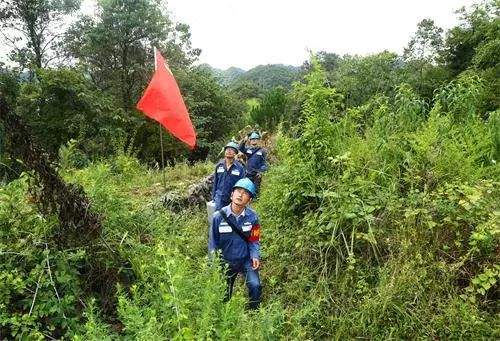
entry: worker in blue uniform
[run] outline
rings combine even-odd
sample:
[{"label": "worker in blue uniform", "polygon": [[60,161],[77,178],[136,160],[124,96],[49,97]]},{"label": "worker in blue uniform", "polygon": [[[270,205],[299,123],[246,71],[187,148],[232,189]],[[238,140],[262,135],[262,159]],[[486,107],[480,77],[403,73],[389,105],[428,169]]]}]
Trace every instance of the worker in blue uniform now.
[{"label": "worker in blue uniform", "polygon": [[237,181],[245,177],[245,169],[243,165],[235,159],[235,157],[239,151],[239,147],[237,143],[233,142],[228,142],[224,148],[224,159],[220,160],[215,167],[215,171],[212,194],[212,199],[215,204],[215,209],[218,210],[225,206],[229,205],[232,188]]},{"label": "worker in blue uniform", "polygon": [[[246,155],[247,159],[246,168],[246,176],[252,180],[256,186],[258,192],[260,185],[261,181],[263,172],[267,171],[268,167],[266,161],[267,151],[260,146],[260,142],[261,138],[260,134],[256,132],[252,132],[249,137],[247,137],[240,143],[239,150]],[[250,146],[246,146],[246,141],[250,141]]]},{"label": "worker in blue uniform", "polygon": [[234,283],[239,273],[244,275],[249,294],[249,308],[254,309],[258,308],[260,302],[262,289],[258,271],[260,267],[260,226],[258,217],[255,211],[247,206],[256,195],[256,188],[252,181],[247,178],[243,178],[234,185],[230,205],[224,207],[214,213],[211,226],[211,231],[209,239],[209,254],[212,256],[215,251],[219,250],[221,253],[222,260],[227,266],[227,285],[226,300],[230,299],[233,289]]}]

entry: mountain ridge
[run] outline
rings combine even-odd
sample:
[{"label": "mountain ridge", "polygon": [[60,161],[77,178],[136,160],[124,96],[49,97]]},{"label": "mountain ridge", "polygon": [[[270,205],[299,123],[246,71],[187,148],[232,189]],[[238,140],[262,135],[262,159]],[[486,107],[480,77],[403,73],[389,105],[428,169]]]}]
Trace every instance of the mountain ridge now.
[{"label": "mountain ridge", "polygon": [[233,88],[246,83],[253,83],[264,90],[268,90],[277,86],[290,87],[292,83],[296,80],[300,70],[300,67],[291,65],[279,64],[264,64],[258,65],[248,70],[233,66],[226,69],[222,69],[214,67],[206,63],[200,65],[200,67],[207,69],[218,79],[221,85],[227,86]]}]

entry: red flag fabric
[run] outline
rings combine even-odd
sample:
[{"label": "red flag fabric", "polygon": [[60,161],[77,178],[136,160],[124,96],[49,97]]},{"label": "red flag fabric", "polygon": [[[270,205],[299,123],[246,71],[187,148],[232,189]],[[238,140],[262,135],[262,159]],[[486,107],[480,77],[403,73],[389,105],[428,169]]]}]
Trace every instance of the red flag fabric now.
[{"label": "red flag fabric", "polygon": [[142,97],[137,104],[137,108],[147,116],[157,121],[174,136],[185,143],[193,150],[196,144],[196,135],[191,121],[182,97],[175,79],[173,75],[160,52],[156,49],[156,67],[155,72],[151,80]]}]

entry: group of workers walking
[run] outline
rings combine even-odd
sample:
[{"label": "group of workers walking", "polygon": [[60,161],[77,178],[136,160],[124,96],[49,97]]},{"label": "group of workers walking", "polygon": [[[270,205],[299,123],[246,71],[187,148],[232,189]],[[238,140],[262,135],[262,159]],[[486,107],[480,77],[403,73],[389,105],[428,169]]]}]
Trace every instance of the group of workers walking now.
[{"label": "group of workers walking", "polygon": [[[257,195],[263,174],[267,169],[266,152],[260,145],[261,137],[259,133],[253,132],[238,144],[232,141],[226,144],[224,148],[224,158],[217,163],[215,169],[212,197],[215,207],[215,211],[210,220],[208,248],[210,257],[218,250],[226,267],[227,287],[226,300],[231,299],[234,283],[239,273],[244,275],[249,294],[249,309],[257,309],[260,302],[262,288],[259,277],[260,259],[260,224],[256,212],[248,206]],[[246,156],[246,166],[235,159],[239,151]]]}]

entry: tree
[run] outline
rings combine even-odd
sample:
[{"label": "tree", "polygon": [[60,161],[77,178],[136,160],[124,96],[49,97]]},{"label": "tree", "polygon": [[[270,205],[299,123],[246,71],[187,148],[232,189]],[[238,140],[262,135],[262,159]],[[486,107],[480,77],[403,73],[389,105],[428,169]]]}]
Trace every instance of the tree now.
[{"label": "tree", "polygon": [[285,117],[287,105],[287,98],[285,89],[282,87],[277,87],[264,94],[262,101],[258,106],[252,108],[250,112],[250,116],[253,122],[266,130],[273,130]]},{"label": "tree", "polygon": [[418,23],[416,32],[409,42],[404,51],[404,55],[405,60],[417,60],[426,61],[432,63],[437,62],[440,53],[443,47],[443,29],[435,25],[434,21],[430,19],[424,19]]},{"label": "tree", "polygon": [[131,110],[139,97],[149,78],[153,67],[153,46],[159,47],[167,58],[171,69],[175,70],[189,65],[199,56],[200,50],[191,48],[189,26],[172,22],[166,13],[166,9],[161,7],[161,0],[101,0],[98,1],[99,11],[97,17],[84,17],[71,27],[68,33],[67,44],[67,52],[81,64],[98,87],[112,92],[125,110]]},{"label": "tree", "polygon": [[[326,72],[333,72],[339,65],[341,61],[341,57],[339,55],[325,51],[319,51],[316,55],[317,60]],[[312,64],[311,64],[310,60],[307,60],[302,64],[300,73],[302,77],[311,72],[313,68]]]},{"label": "tree", "polygon": [[434,21],[430,19],[425,19],[417,24],[417,30],[411,39],[404,51],[403,58],[405,62],[405,82],[409,84],[422,96],[428,100],[432,99],[435,90],[449,80],[450,76],[446,69],[442,66],[441,61],[443,53],[443,29],[435,25]]},{"label": "tree", "polygon": [[494,111],[500,104],[500,98],[498,95],[500,92],[500,64],[500,2],[497,0],[489,0],[474,6],[469,10],[462,8],[459,12],[461,15],[461,24],[453,28],[447,33],[446,37],[444,58],[446,67],[454,76],[464,72],[474,74],[483,79],[486,86],[485,91],[485,102],[483,110]]},{"label": "tree", "polygon": [[125,134],[124,129],[127,117],[114,107],[109,97],[102,93],[80,72],[70,69],[38,70],[35,81],[22,84],[17,100],[17,112],[30,127],[35,138],[54,159],[61,145],[65,144],[72,139],[82,142],[81,148],[89,157],[113,154],[113,141],[119,136]]},{"label": "tree", "polygon": [[60,41],[63,33],[63,28],[67,15],[73,12],[79,8],[81,0],[3,0],[0,4],[0,22],[1,34],[4,41],[12,50],[12,54],[11,58],[16,61],[23,67],[34,66],[40,68],[45,67],[60,55],[55,52],[57,45]]},{"label": "tree", "polygon": [[346,107],[361,105],[376,94],[392,95],[396,86],[400,84],[400,75],[403,64],[399,57],[396,54],[386,51],[380,53],[364,57],[356,56],[344,56],[339,63],[337,68],[327,76],[335,89],[344,95]]},{"label": "tree", "polygon": [[[477,5],[474,5],[470,11],[464,8],[458,11],[461,15],[461,24],[448,31],[446,37],[444,58],[447,66],[455,75],[465,70],[473,64],[475,55],[478,50],[483,50],[488,45],[491,47],[497,43],[491,43],[499,40],[500,10],[500,3],[496,0],[490,0]],[[488,54],[487,58],[480,58],[484,61],[489,60],[488,65],[498,64],[498,54]],[[494,48],[489,51],[495,53]]]},{"label": "tree", "polygon": [[0,62],[0,95],[3,95],[9,104],[12,105],[15,101],[19,88],[19,81],[18,83],[19,74],[12,69],[7,68]]},{"label": "tree", "polygon": [[231,92],[237,97],[241,99],[247,99],[259,97],[263,92],[263,89],[254,82],[250,81],[241,81],[243,82],[239,82],[231,87]]}]

